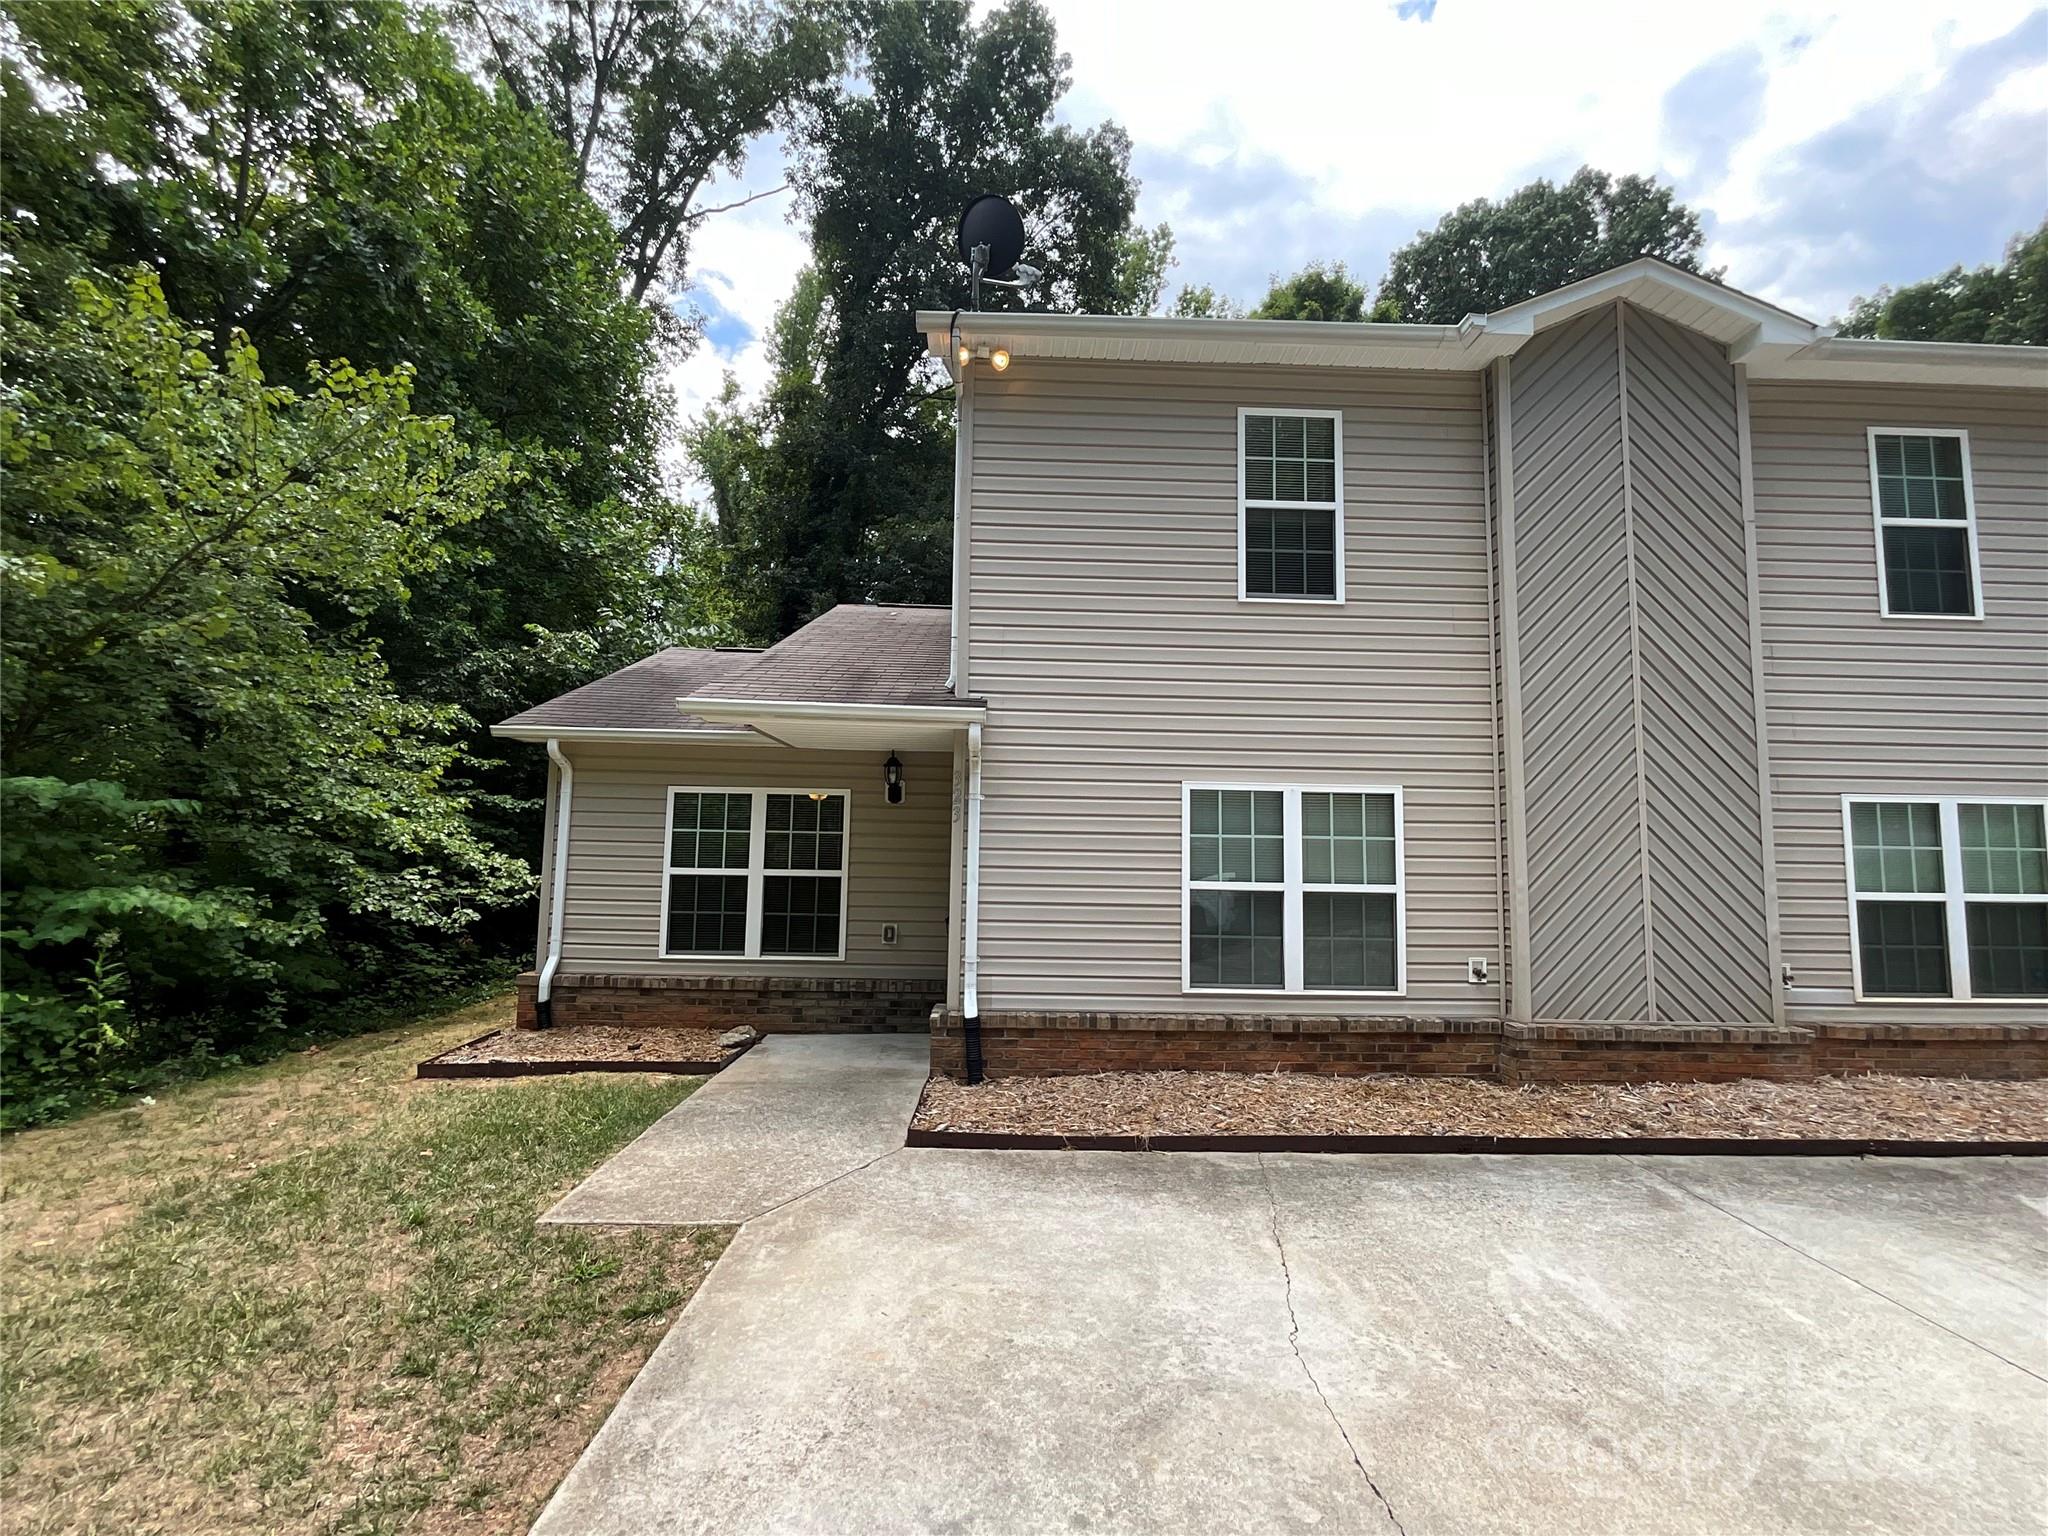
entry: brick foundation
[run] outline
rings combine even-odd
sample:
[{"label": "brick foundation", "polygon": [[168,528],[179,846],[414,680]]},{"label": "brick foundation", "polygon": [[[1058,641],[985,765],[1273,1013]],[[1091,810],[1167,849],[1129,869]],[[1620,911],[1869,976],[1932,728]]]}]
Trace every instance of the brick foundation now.
[{"label": "brick foundation", "polygon": [[[559,973],[552,988],[552,1021],[557,1025],[592,1023],[725,1029],[747,1024],[765,1033],[857,1033],[923,1031],[944,992],[943,981],[829,978],[667,976]],[[537,973],[527,972],[517,980],[517,1025],[534,1027]]]},{"label": "brick foundation", "polygon": [[[1785,1080],[1868,1072],[2005,1079],[2048,1076],[2048,1025],[1988,1026],[1525,1024],[1483,1019],[1254,1015],[1002,1012],[981,1015],[982,1061],[988,1077],[1073,1075],[1098,1072],[1171,1070],[1306,1071],[1342,1075],[1382,1073],[1472,1076],[1511,1082],[1723,1081],[1746,1078]],[[936,1007],[930,1015],[933,1072],[957,1079],[965,1070],[964,1024],[961,1014]]]},{"label": "brick foundation", "polygon": [[1820,1024],[1811,1026],[1815,1071],[1832,1076],[1876,1072],[1900,1075],[1969,1077],[1985,1080],[2006,1080],[2048,1077],[2048,1025],[1943,1025],[1939,1026]]}]

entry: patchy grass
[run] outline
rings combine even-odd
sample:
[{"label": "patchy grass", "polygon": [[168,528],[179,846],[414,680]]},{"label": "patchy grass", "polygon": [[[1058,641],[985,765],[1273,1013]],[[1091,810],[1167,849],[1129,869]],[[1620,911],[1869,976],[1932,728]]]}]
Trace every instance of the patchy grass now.
[{"label": "patchy grass", "polygon": [[726,1243],[720,1230],[538,1230],[533,1223],[550,1202],[697,1085],[692,1081],[615,1074],[494,1083],[415,1083],[413,1063],[511,1018],[503,997],[443,1018],[220,1076],[137,1105],[10,1140],[0,1175],[0,1241],[8,1257],[0,1316],[0,1458],[9,1532],[522,1532]]}]

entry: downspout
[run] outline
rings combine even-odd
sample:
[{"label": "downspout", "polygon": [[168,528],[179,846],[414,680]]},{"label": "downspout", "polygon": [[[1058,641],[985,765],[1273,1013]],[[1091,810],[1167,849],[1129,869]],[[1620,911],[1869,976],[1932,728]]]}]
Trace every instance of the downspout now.
[{"label": "downspout", "polygon": [[948,692],[961,696],[966,690],[959,663],[959,626],[965,579],[965,513],[968,488],[970,446],[966,399],[968,370],[956,362],[959,343],[958,310],[953,313],[945,364],[955,380],[955,476],[952,539],[952,563],[949,623],[948,673],[945,686]]},{"label": "downspout", "polygon": [[547,754],[558,770],[559,791],[555,814],[555,844],[553,855],[547,951],[538,978],[536,990],[535,1024],[543,1029],[551,1025],[551,988],[562,954],[563,916],[573,783],[573,766],[561,750],[557,738],[549,738],[546,743]]},{"label": "downspout", "polygon": [[978,907],[980,876],[980,834],[982,799],[982,727],[977,724],[967,726],[968,780],[962,970],[963,1039],[965,1075],[969,1084],[979,1083],[983,1077],[983,1057],[978,1002]]}]

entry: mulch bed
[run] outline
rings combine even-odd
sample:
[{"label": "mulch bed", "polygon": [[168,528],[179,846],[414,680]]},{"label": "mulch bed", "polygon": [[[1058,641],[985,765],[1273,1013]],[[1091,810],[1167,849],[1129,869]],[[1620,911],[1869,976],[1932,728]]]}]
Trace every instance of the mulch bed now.
[{"label": "mulch bed", "polygon": [[972,1087],[937,1077],[929,1083],[912,1125],[913,1142],[929,1145],[997,1144],[987,1138],[1112,1146],[1155,1143],[1275,1150],[1287,1139],[1324,1140],[1328,1150],[1392,1150],[1412,1138],[1457,1140],[1461,1150],[1487,1150],[1479,1143],[1542,1143],[1667,1141],[1700,1149],[1721,1141],[1842,1146],[1872,1142],[1907,1145],[1995,1144],[2006,1149],[2048,1146],[2048,1081],[1990,1082],[1872,1075],[1787,1082],[1503,1085],[1474,1079],[1388,1076],[1342,1078],[1301,1073],[1265,1074],[1158,1072],[997,1079]]},{"label": "mulch bed", "polygon": [[719,1031],[673,1027],[643,1027],[583,1024],[541,1029],[500,1029],[465,1043],[419,1064],[418,1075],[423,1078],[501,1077],[592,1071],[635,1071],[703,1075],[717,1072],[748,1047],[723,1048],[718,1045]]}]

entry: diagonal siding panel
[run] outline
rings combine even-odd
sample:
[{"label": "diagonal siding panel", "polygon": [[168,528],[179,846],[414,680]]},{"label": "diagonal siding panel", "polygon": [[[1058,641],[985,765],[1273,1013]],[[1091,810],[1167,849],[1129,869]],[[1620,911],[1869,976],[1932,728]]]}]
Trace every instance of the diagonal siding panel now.
[{"label": "diagonal siding panel", "polygon": [[1616,311],[1604,308],[1533,342],[1515,358],[1512,376],[1518,631],[1521,649],[1533,1010],[1539,1019],[1641,1020],[1649,1014],[1636,766],[1627,541],[1621,449],[1622,418]]},{"label": "diagonal siding panel", "polygon": [[1626,314],[1627,411],[1642,681],[1644,777],[1657,1017],[1672,1021],[1769,1022],[1772,1000],[1764,899],[1765,880],[1733,369],[1713,342],[1633,308]]}]

